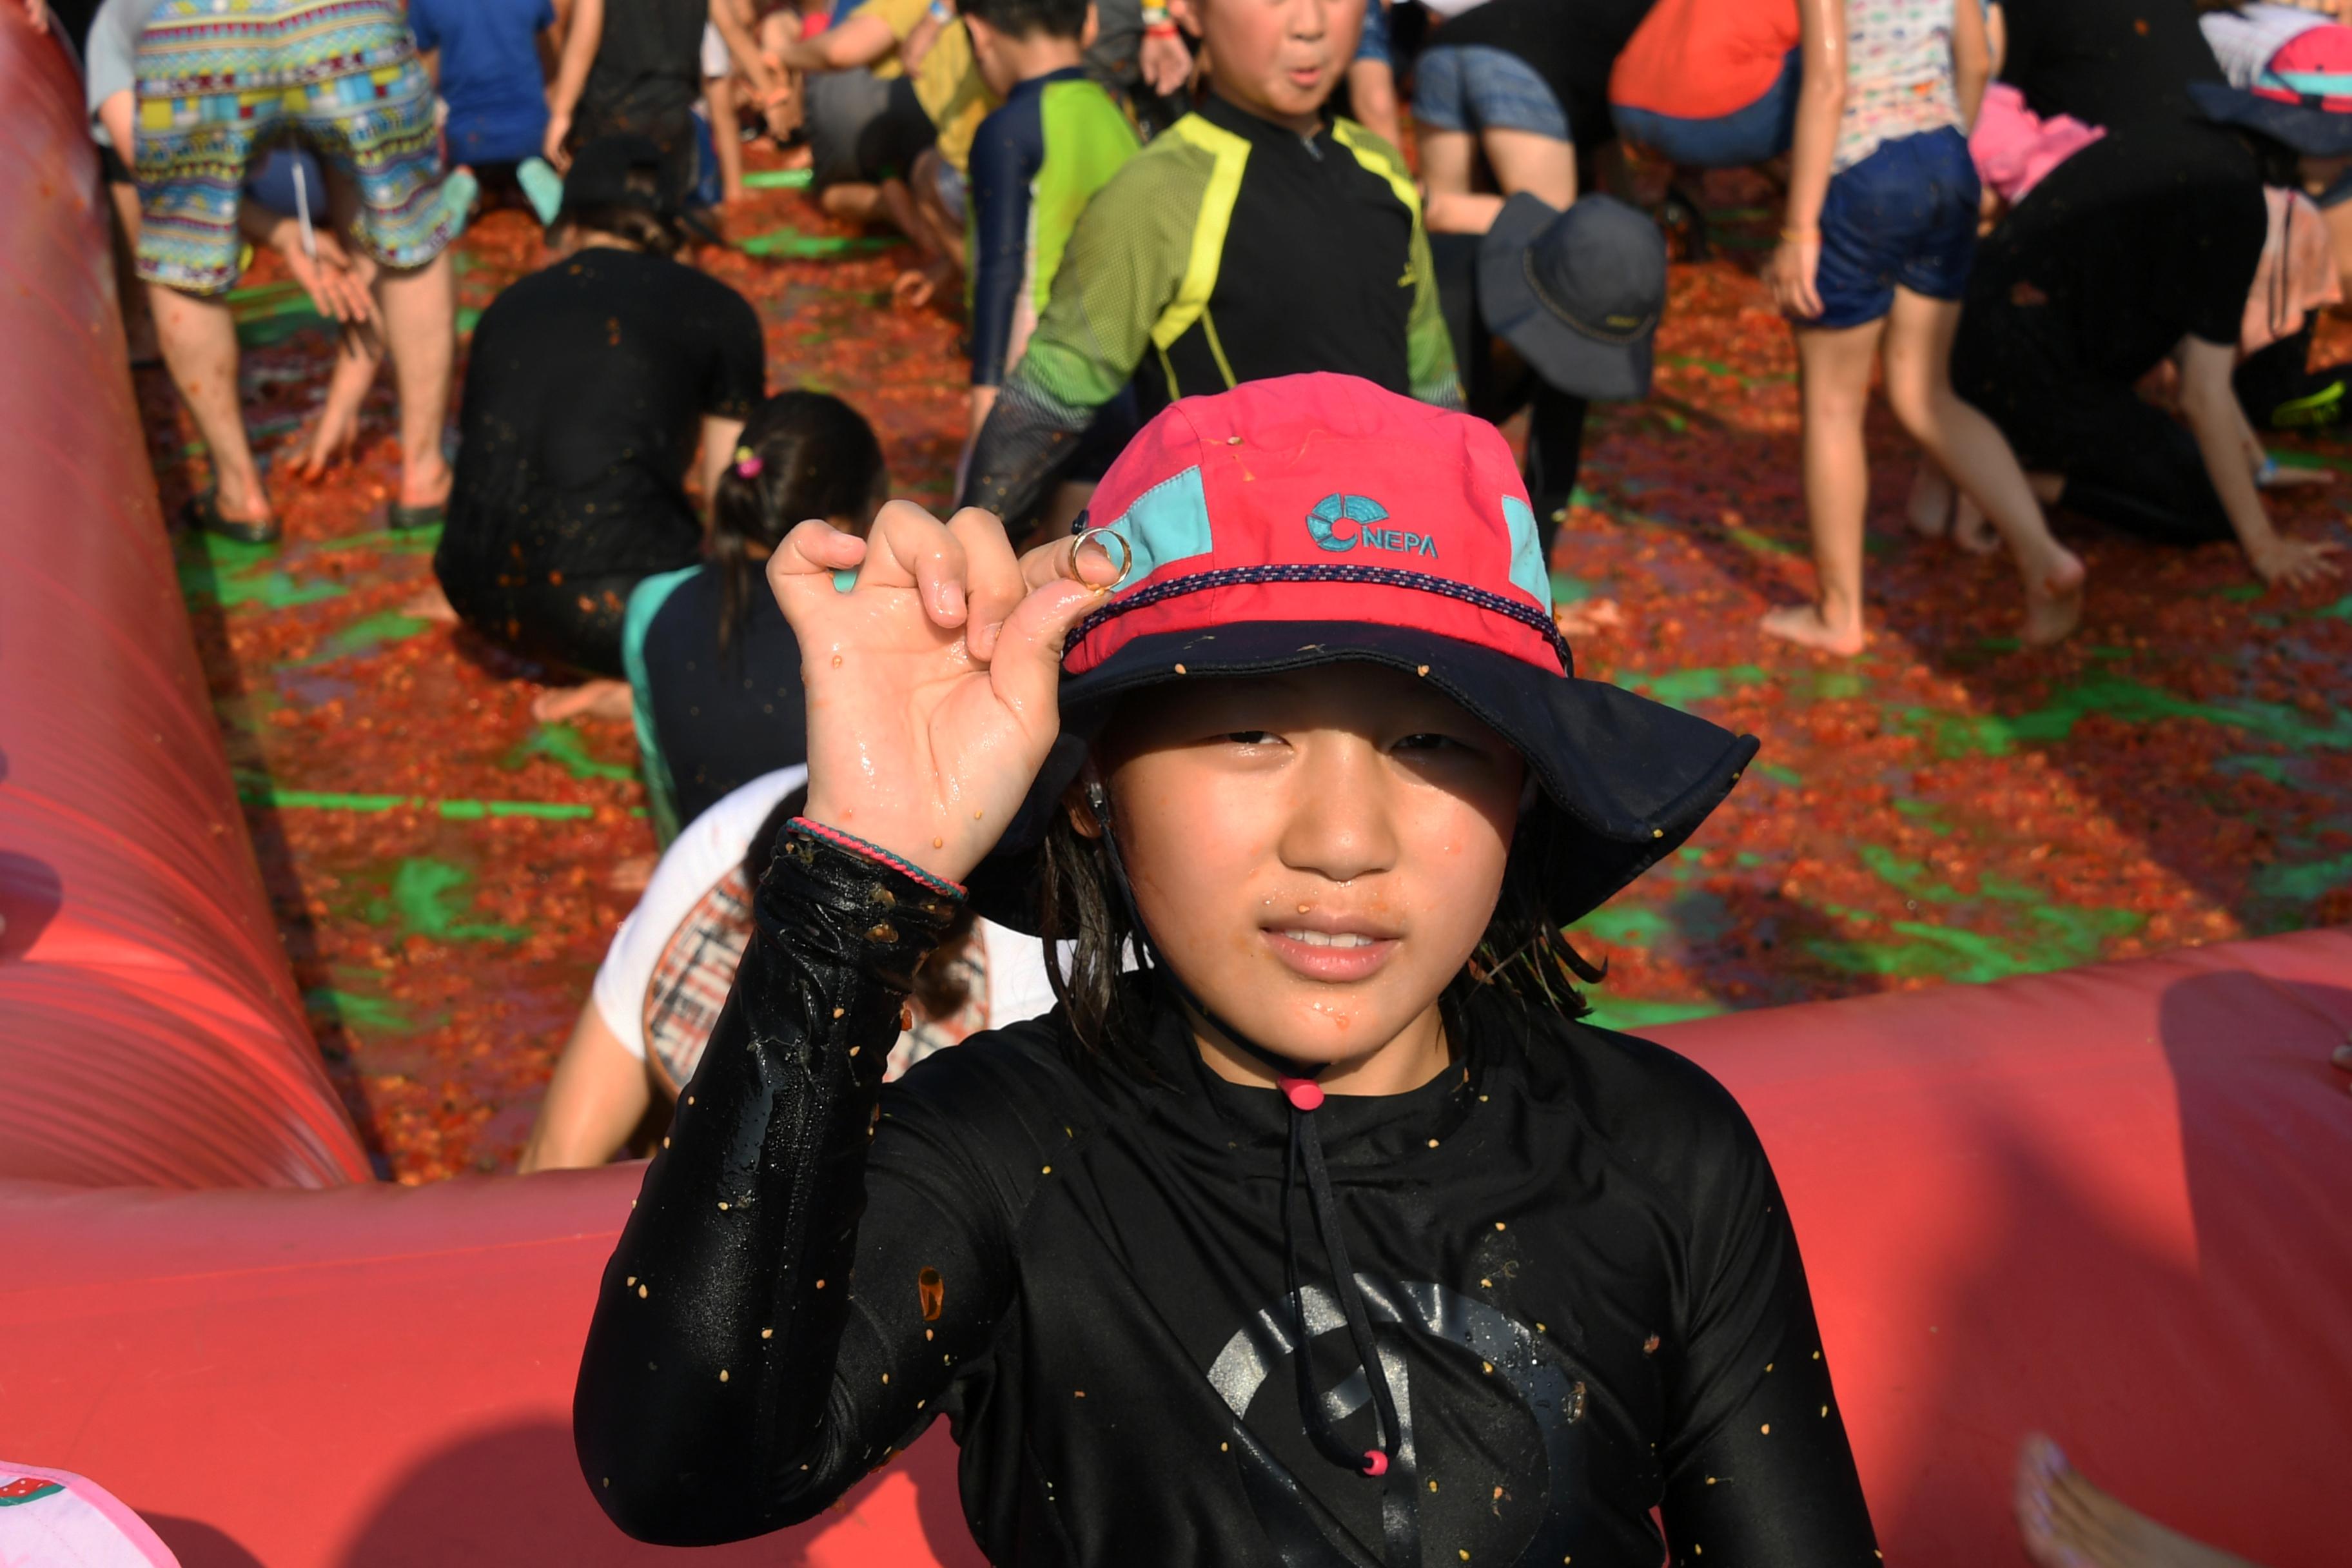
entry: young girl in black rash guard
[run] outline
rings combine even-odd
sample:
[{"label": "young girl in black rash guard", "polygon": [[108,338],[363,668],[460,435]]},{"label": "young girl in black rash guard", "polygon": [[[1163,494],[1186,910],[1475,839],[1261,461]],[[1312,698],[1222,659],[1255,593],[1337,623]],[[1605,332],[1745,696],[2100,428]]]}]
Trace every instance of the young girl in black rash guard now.
[{"label": "young girl in black rash guard", "polygon": [[[1095,498],[1106,525],[1016,561],[992,515],[887,506],[865,542],[810,522],[785,540],[768,573],[809,668],[810,795],[758,893],[758,936],[603,1280],[575,1397],[575,1437],[589,1488],[630,1534],[680,1545],[743,1538],[810,1518],[944,1413],[961,1447],[962,1501],[982,1550],[998,1564],[1541,1564],[1654,1568],[1659,1511],[1677,1564],[1873,1568],[1878,1558],[1789,1221],[1757,1137],[1724,1089],[1667,1050],[1580,1024],[1562,928],[1681,844],[1738,779],[1756,742],[1570,672],[1511,453],[1493,428],[1340,376],[1268,379],[1164,410],[1116,462]],[[1075,949],[1054,1016],[970,1041],[879,1085],[911,972],[965,900]]]},{"label": "young girl in black rash guard", "polygon": [[869,423],[851,405],[827,394],[797,389],[771,397],[753,410],[714,484],[706,562],[641,581],[631,593],[623,628],[622,656],[656,833],[664,843],[734,789],[766,773],[804,762],[803,670],[798,645],[763,583],[764,563],[793,525],[814,517],[861,535],[887,494],[887,472],[878,440]]}]

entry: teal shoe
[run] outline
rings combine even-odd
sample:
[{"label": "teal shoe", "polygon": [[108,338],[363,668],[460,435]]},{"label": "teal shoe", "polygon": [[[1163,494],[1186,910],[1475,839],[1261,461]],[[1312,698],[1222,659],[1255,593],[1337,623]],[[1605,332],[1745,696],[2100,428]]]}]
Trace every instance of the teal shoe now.
[{"label": "teal shoe", "polygon": [[452,223],[451,236],[453,239],[463,233],[470,221],[473,208],[479,194],[478,181],[469,169],[461,167],[446,177],[441,186],[440,203]]},{"label": "teal shoe", "polygon": [[551,226],[560,212],[563,189],[563,178],[542,158],[531,157],[523,160],[517,165],[516,179],[543,226]]}]

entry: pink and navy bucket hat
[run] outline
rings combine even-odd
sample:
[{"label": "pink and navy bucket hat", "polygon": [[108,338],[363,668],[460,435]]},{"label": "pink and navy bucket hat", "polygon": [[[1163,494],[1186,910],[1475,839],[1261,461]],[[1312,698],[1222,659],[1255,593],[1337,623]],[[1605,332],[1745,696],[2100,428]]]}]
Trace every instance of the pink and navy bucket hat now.
[{"label": "pink and navy bucket hat", "polygon": [[1492,425],[1389,393],[1358,378],[1322,373],[1264,380],[1169,405],[1131,441],[1095,490],[1088,516],[1123,574],[1110,596],[1071,632],[1060,694],[1063,733],[1022,811],[971,885],[975,906],[989,919],[1024,931],[1036,931],[1035,850],[1091,740],[1123,698],[1179,680],[1274,673],[1344,660],[1381,664],[1423,677],[1517,747],[1528,761],[1544,805],[1564,815],[1577,847],[1555,879],[1553,911],[1564,924],[1589,911],[1685,840],[1728,792],[1759,748],[1756,740],[1605,683],[1576,678],[1570,647],[1557,628],[1535,518],[1508,447]]}]

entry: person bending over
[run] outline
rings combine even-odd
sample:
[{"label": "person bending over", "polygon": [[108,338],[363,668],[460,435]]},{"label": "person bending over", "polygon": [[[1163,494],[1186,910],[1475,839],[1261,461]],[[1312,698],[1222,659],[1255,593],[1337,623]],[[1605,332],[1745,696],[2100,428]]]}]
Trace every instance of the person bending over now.
[{"label": "person bending over", "polygon": [[1819,583],[1815,603],[1773,609],[1761,623],[1766,634],[1837,655],[1857,655],[1866,644],[1861,585],[1868,479],[1864,432],[1873,363],[1883,353],[1887,397],[1899,421],[1982,510],[2008,543],[2024,585],[2024,641],[2045,644],[2064,637],[2080,619],[2084,566],[2053,538],[2037,500],[2000,429],[1953,390],[1950,347],[1975,247],[1980,187],[1963,130],[1964,111],[1980,94],[1990,58],[1979,0],[1801,0],[1805,69],[1781,244],[1769,274],[1775,298],[1792,322],[1800,357],[1805,493]]},{"label": "person bending over", "polygon": [[[1431,227],[1437,232],[1484,234],[1507,196],[1525,192],[1558,210],[1572,205],[1577,192],[1577,147],[1563,95],[1570,90],[1564,72],[1593,66],[1580,23],[1600,0],[1567,6],[1555,0],[1486,0],[1473,11],[1441,26],[1416,64],[1413,108]],[[1494,193],[1473,190],[1480,160],[1493,177]],[[1632,0],[1633,20],[1625,24],[1628,36],[1648,0]],[[1601,140],[1607,140],[1604,101]],[[1599,67],[1605,81],[1608,59]]]},{"label": "person bending over", "polygon": [[[646,1131],[649,1111],[666,1117],[698,1063],[752,933],[751,904],[784,826],[804,805],[806,768],[797,765],[760,776],[720,799],[667,849],[636,906],[617,931],[556,1068],[518,1167],[521,1173],[601,1165],[659,1132]],[[895,1079],[916,1062],[975,1033],[1043,1016],[1054,1004],[1037,941],[984,921],[961,921],[918,973],[908,1019],[890,1050],[886,1079]]]},{"label": "person bending over", "polygon": [[[962,12],[981,72],[1003,104],[983,121],[974,140],[971,163],[971,387],[965,462],[1010,367],[1018,362],[1045,305],[1080,215],[1093,196],[1138,150],[1134,129],[1107,90],[1086,74],[1083,62],[1096,12],[1087,0],[964,0]],[[1098,423],[1094,460],[1080,458],[1064,471],[1066,479],[1096,480],[1132,428],[1121,407]]]},{"label": "person bending over", "polygon": [[622,623],[630,592],[645,577],[695,563],[704,532],[684,487],[699,443],[701,491],[709,496],[763,388],[762,337],[758,314],[733,289],[672,258],[681,236],[663,184],[661,150],[634,135],[589,143],[575,159],[551,238],[558,259],[506,289],[480,317],[468,358],[457,481],[433,567],[453,611],[479,635],[520,656],[565,670],[620,679]]},{"label": "person bending over", "polygon": [[345,237],[377,268],[373,287],[394,364],[400,403],[402,473],[386,521],[394,527],[437,521],[452,479],[441,447],[455,349],[455,278],[444,253],[458,221],[443,205],[431,90],[401,6],[387,0],[254,0],[226,23],[210,0],[160,0],[136,36],[133,164],[141,207],[136,270],[146,285],[165,362],[210,453],[215,487],[189,502],[190,523],[247,542],[273,542],[281,531],[241,419],[236,324],[225,297],[238,274],[240,184],[271,143],[291,136],[316,152],[328,177],[314,220]]},{"label": "person bending over", "polygon": [[[946,0],[867,0],[845,18],[812,39],[780,39],[773,56],[783,68],[810,74],[810,128],[821,198],[829,214],[862,223],[885,216],[922,249],[926,265],[901,279],[901,297],[922,301],[961,264],[964,174],[977,126],[996,103],[974,62],[969,33]],[[865,84],[851,79],[835,97],[819,86],[825,77],[869,71]]]},{"label": "person bending over", "polygon": [[[2284,537],[2273,527],[2257,489],[2263,452],[2231,387],[2235,347],[2267,229],[2262,161],[2295,162],[2265,134],[2262,156],[2242,134],[2207,124],[2143,122],[2118,127],[2064,160],[2005,216],[1982,244],[1952,353],[1957,391],[1998,423],[2048,501],[2158,543],[2188,544],[2235,539],[2263,581],[2293,584],[2333,574],[2334,542]],[[2138,395],[2137,383],[2169,357],[2179,369],[2178,419]]]},{"label": "person bending over", "polygon": [[1485,236],[1433,235],[1432,244],[1445,313],[1471,413],[1499,425],[1525,407],[1528,411],[1523,478],[1535,511],[1542,559],[1547,563],[1575,489],[1589,400],[1639,400],[1650,393],[1654,338],[1666,301],[1667,267],[1664,237],[1650,217],[1606,195],[1590,194],[1562,214],[1524,193],[1512,197]]},{"label": "person bending over", "polygon": [[805,761],[803,674],[799,646],[764,584],[765,563],[793,526],[814,516],[861,536],[887,496],[887,474],[878,440],[864,416],[829,395],[797,390],[769,398],[748,419],[713,492],[707,561],[641,581],[629,597],[621,643],[656,834],[665,843],[729,793],[759,775]]},{"label": "person bending over", "polygon": [[1198,0],[1192,9],[1214,65],[1204,102],[1132,158],[1089,203],[1076,223],[1039,324],[978,436],[961,489],[964,503],[984,506],[1024,530],[1104,407],[1133,384],[1141,419],[1178,398],[1267,377],[1321,369],[1360,375],[1391,390],[1451,407],[1461,400],[1414,185],[1400,153],[1349,120],[1327,120],[1322,108],[1353,54],[1364,0]]},{"label": "person bending over", "polygon": [[[1755,741],[1570,672],[1507,445],[1493,426],[1339,375],[1264,380],[1166,409],[1123,454],[1097,492],[1114,525],[1016,557],[993,516],[887,506],[866,541],[804,523],[777,553],[769,576],[812,661],[809,795],[756,895],[758,933],[599,1287],[573,1405],[574,1440],[590,1494],[633,1536],[678,1545],[747,1538],[815,1515],[945,1413],[962,1447],[963,1504],[982,1553],[995,1563],[1551,1563],[1648,1568],[1673,1555],[1769,1568],[1876,1568],[1875,1546],[1789,1215],[1762,1148],[1732,1097],[1693,1064],[1651,1044],[1583,1025],[1562,929],[1685,841],[1755,755]],[[917,966],[968,907],[1072,946],[1051,1017],[975,1037],[883,1086],[884,1059]]]}]

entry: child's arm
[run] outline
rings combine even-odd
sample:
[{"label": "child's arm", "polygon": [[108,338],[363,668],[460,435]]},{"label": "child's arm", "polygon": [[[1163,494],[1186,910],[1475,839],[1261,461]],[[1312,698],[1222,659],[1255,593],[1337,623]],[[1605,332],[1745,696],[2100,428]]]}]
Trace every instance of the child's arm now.
[{"label": "child's arm", "polygon": [[1992,77],[1992,63],[1984,0],[1954,0],[1954,23],[1951,37],[1956,96],[1964,131],[1974,128],[1985,89]]},{"label": "child's arm", "polygon": [[2290,539],[2275,531],[2262,500],[2245,447],[2248,432],[2231,377],[2235,363],[2235,345],[2208,342],[2193,334],[2184,337],[2175,353],[2180,374],[2179,409],[2197,440],[2207,475],[2254,571],[2266,583],[2296,585],[2337,574],[2336,565],[2326,558],[2339,549],[2332,542]]},{"label": "child's arm", "polygon": [[1781,243],[1769,273],[1776,302],[1788,314],[1810,321],[1823,310],[1815,285],[1821,247],[1819,219],[1831,175],[1831,163],[1844,107],[1847,68],[1847,33],[1843,0],[1799,0],[1802,74]]},{"label": "child's arm", "polygon": [[898,35],[870,6],[857,11],[839,25],[812,38],[787,43],[779,62],[787,68],[819,72],[835,71],[875,65],[889,55],[898,45]]},{"label": "child's arm", "polygon": [[563,146],[570,135],[573,114],[600,47],[604,15],[604,0],[572,0],[556,78],[549,90],[550,119],[543,139],[543,154],[559,171],[569,167],[570,158]]},{"label": "child's arm", "polygon": [[751,84],[761,103],[766,105],[778,96],[781,84],[776,71],[762,54],[751,32],[743,0],[709,0],[709,17],[719,32],[737,67]]},{"label": "child's arm", "polygon": [[1016,355],[1013,341],[1027,268],[1031,186],[1044,160],[1043,129],[1038,99],[1032,95],[991,113],[979,128],[970,156],[969,186],[973,217],[971,270],[972,284],[971,382],[975,393],[973,435],[986,413],[976,395],[999,387]]}]

